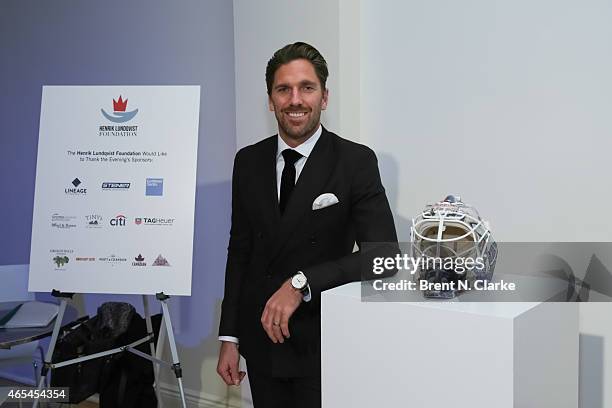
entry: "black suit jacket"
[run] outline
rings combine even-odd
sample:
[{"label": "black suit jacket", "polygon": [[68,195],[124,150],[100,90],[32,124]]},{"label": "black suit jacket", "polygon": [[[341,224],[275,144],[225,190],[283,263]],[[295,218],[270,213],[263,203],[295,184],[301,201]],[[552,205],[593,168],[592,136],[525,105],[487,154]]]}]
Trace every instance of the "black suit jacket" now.
[{"label": "black suit jacket", "polygon": [[[316,374],[320,368],[320,292],[361,278],[360,255],[353,252],[354,242],[397,242],[393,219],[380,177],[375,154],[368,147],[346,140],[324,129],[305,164],[282,217],[279,211],[276,180],[277,135],[240,150],[235,157],[232,187],[232,219],[219,335],[235,336],[240,339],[239,350],[250,366],[275,376],[300,376]],[[274,344],[267,336],[260,321],[264,306],[272,294],[289,278],[301,269],[307,277],[313,297],[310,302],[302,302],[290,320],[290,338],[282,344]],[[313,201],[322,193],[335,193],[340,203],[315,211],[311,210]]]}]

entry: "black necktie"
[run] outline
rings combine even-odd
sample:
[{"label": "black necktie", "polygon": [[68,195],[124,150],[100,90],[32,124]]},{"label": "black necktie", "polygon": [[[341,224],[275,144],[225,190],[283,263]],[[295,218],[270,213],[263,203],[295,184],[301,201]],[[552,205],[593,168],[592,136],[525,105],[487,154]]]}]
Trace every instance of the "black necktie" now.
[{"label": "black necktie", "polygon": [[295,150],[289,149],[285,149],[282,153],[284,160],[284,167],[282,172],[281,181],[279,205],[281,214],[283,214],[290,196],[295,185],[296,175],[295,163],[303,156]]}]

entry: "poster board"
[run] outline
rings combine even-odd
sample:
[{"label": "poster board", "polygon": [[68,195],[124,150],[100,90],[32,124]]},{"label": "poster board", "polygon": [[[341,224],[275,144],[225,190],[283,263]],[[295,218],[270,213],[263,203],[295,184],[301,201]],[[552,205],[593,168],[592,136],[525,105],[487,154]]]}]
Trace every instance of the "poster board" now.
[{"label": "poster board", "polygon": [[42,95],[28,290],[49,292],[54,289],[66,292],[89,293],[148,294],[163,292],[169,295],[191,295],[191,284],[200,92],[200,86],[44,86]]}]

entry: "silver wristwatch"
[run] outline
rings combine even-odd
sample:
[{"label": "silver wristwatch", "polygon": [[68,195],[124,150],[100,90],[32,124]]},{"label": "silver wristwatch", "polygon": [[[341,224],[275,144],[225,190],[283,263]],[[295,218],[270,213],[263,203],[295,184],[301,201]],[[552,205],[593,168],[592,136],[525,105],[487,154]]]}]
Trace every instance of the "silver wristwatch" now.
[{"label": "silver wristwatch", "polygon": [[293,288],[301,292],[303,292],[307,289],[308,283],[307,278],[303,273],[302,271],[298,271],[292,278],[291,280],[291,284]]}]

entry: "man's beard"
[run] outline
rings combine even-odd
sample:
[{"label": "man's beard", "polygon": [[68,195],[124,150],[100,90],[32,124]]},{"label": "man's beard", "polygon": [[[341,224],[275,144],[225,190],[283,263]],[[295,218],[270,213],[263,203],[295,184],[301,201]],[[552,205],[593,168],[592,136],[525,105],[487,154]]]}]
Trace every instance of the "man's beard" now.
[{"label": "man's beard", "polygon": [[318,127],[320,121],[321,111],[319,110],[316,114],[312,110],[312,115],[309,121],[305,123],[302,127],[296,128],[291,125],[285,115],[285,112],[277,113],[275,110],[275,115],[280,129],[286,136],[293,140],[300,141],[305,138],[311,136],[315,132]]}]

